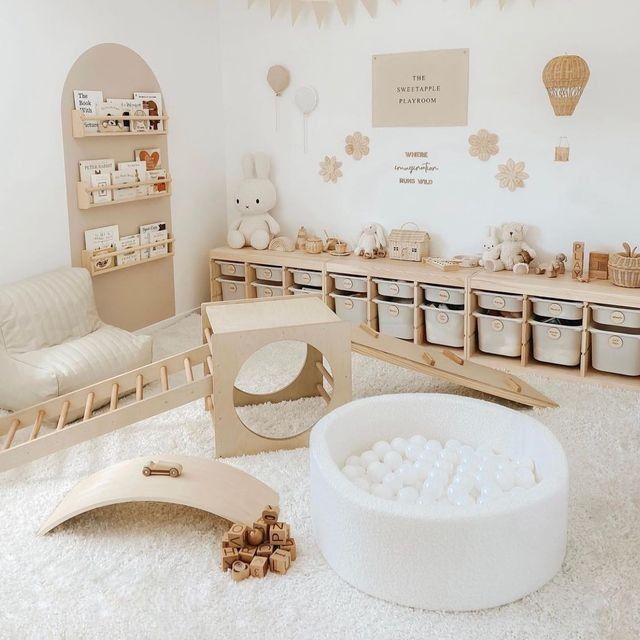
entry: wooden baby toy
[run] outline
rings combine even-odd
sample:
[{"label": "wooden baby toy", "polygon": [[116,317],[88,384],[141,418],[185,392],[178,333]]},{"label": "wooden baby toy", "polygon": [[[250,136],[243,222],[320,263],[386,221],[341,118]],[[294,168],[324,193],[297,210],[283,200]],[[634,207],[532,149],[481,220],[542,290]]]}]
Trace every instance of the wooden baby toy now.
[{"label": "wooden baby toy", "polygon": [[548,264],[541,264],[536,268],[535,273],[538,275],[546,274],[547,278],[555,278],[559,275],[563,275],[566,271],[567,256],[563,253],[561,253],[556,255],[554,259]]}]

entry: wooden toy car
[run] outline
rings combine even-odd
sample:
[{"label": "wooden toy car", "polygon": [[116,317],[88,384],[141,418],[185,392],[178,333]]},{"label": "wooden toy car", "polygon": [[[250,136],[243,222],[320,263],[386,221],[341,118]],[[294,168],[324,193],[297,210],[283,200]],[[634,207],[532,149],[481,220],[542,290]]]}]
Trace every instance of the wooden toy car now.
[{"label": "wooden toy car", "polygon": [[142,472],[144,476],[159,475],[167,475],[173,478],[179,477],[183,470],[182,464],[163,461],[150,461],[143,467]]}]

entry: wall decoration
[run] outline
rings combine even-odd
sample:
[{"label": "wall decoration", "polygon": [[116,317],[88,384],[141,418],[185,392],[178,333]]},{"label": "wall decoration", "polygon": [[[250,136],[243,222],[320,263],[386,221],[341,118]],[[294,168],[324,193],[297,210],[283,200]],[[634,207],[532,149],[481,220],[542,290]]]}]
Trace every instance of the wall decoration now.
[{"label": "wall decoration", "polygon": [[295,98],[295,102],[303,115],[304,140],[303,144],[305,153],[307,152],[308,146],[307,120],[309,115],[316,109],[318,102],[318,95],[316,90],[312,87],[301,87],[296,91]]},{"label": "wall decoration", "polygon": [[345,138],[346,147],[345,145],[345,151],[348,155],[352,156],[354,160],[358,161],[369,154],[370,150],[369,147],[370,138],[359,132],[353,133],[355,134],[349,135]]},{"label": "wall decoration", "polygon": [[325,182],[337,183],[338,179],[344,175],[341,170],[342,162],[338,161],[335,156],[330,157],[326,155],[323,160],[319,163],[320,169],[319,174]]},{"label": "wall decoration", "polygon": [[506,164],[499,165],[496,177],[501,188],[505,188],[512,192],[515,192],[517,188],[524,188],[525,184],[525,180],[529,178],[529,175],[524,171],[525,167],[525,162],[516,162],[511,158],[507,160]]},{"label": "wall decoration", "polygon": [[567,137],[561,137],[555,149],[555,162],[569,162],[570,149],[569,142]]},{"label": "wall decoration", "polygon": [[433,184],[433,177],[438,170],[439,172],[439,166],[432,164],[429,159],[429,151],[405,151],[403,160],[399,163],[394,165],[394,170],[399,176],[398,180],[399,184],[408,185],[416,185],[429,186]]},{"label": "wall decoration", "polygon": [[482,161],[488,161],[492,155],[496,155],[499,151],[498,143],[499,141],[497,134],[491,133],[485,129],[480,129],[477,134],[474,134],[469,137],[469,143],[470,145],[469,152],[472,157],[476,157]]},{"label": "wall decoration", "polygon": [[[501,11],[506,4],[507,4],[508,0],[498,0],[498,5],[500,9]],[[476,5],[478,4],[479,0],[470,0],[470,7],[472,8]],[[535,7],[536,1],[537,0],[531,0],[531,4]]]},{"label": "wall decoration", "polygon": [[377,55],[372,58],[373,76],[373,127],[429,127],[466,126],[468,122],[469,49],[455,49],[408,53]]},{"label": "wall decoration", "polygon": [[269,68],[267,75],[267,82],[275,94],[275,128],[278,129],[278,99],[289,86],[290,82],[290,73],[284,66],[278,65],[274,65]]},{"label": "wall decoration", "polygon": [[578,56],[572,55],[563,55],[555,58],[548,62],[543,71],[543,81],[556,116],[572,116],[590,77],[590,69],[585,60]]}]

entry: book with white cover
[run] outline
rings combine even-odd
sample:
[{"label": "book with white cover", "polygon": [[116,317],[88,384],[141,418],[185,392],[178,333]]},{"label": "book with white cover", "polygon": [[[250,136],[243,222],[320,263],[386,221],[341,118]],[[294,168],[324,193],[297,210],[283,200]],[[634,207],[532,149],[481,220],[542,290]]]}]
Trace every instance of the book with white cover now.
[{"label": "book with white cover", "polygon": [[80,181],[87,186],[91,186],[91,175],[96,174],[110,173],[116,169],[114,159],[98,159],[96,160],[83,160],[79,161],[79,173]]},{"label": "book with white cover", "polygon": [[[137,173],[135,169],[124,169],[111,172],[112,182],[113,185],[119,185],[138,182]],[[113,201],[119,201],[128,200],[137,196],[138,187],[133,186],[125,188],[113,190]]]},{"label": "book with white cover", "polygon": [[[134,234],[132,235],[121,237],[116,243],[116,250],[123,250],[140,246],[140,234]],[[140,250],[133,250],[116,256],[117,266],[120,266],[140,261]]]},{"label": "book with white cover", "polygon": [[[103,95],[102,91],[84,90],[74,90],[74,105],[76,110],[84,114],[93,115],[97,115],[99,106],[103,101]],[[98,133],[99,123],[95,120],[84,120],[84,129],[85,133],[92,134]]]},{"label": "book with white cover", "polygon": [[[167,178],[167,173],[165,169],[156,169],[151,171],[147,171],[148,180],[159,181]],[[153,195],[161,193],[167,192],[168,186],[167,182],[160,182],[157,185],[153,184],[148,186],[148,191],[149,195]]]},{"label": "book with white cover", "polygon": [[101,133],[122,133],[127,131],[129,127],[125,127],[125,120],[122,118],[123,112],[121,108],[104,102],[98,106],[98,114],[102,116],[108,116],[109,119],[99,121],[99,127],[98,131]]},{"label": "book with white cover", "polygon": [[[134,99],[142,99],[142,108],[148,110],[151,117],[155,115],[162,116],[163,114],[162,94],[158,92],[133,92]],[[164,121],[160,120],[153,120],[149,121],[149,130],[164,131]]]},{"label": "book with white cover", "polygon": [[[118,162],[118,171],[135,171],[138,181],[143,182],[148,180],[146,167],[146,163],[143,161],[130,161],[126,162]],[[144,185],[136,187],[136,196],[146,196],[148,193],[148,186]]]},{"label": "book with white cover", "polygon": [[[91,198],[93,203],[96,204],[108,202],[112,202],[112,190],[108,189],[101,189],[100,191],[91,191]],[[111,185],[111,175],[108,173],[104,173],[100,174],[91,174],[91,187],[105,187]]]},{"label": "book with white cover", "polygon": [[[92,251],[96,254],[107,252],[115,247],[116,243],[119,239],[119,228],[117,224],[109,226],[91,229],[85,231],[85,249]],[[93,263],[96,270],[106,269],[114,266],[114,258],[111,256]]]},{"label": "book with white cover", "polygon": [[[107,108],[118,109],[123,116],[132,115],[137,111],[143,112],[143,103],[141,99],[121,98],[106,98],[104,101],[104,107]],[[124,131],[135,131],[135,124],[131,121],[125,118],[123,118]],[[138,115],[145,115],[142,113]]]},{"label": "book with white cover", "polygon": [[[159,230],[157,231],[153,231],[149,234],[150,236],[150,243],[160,243],[168,239],[168,232],[165,230]],[[155,257],[160,255],[164,255],[168,254],[168,246],[166,242],[150,248],[150,257]]]},{"label": "book with white cover", "polygon": [[[166,223],[162,222],[140,225],[140,244],[144,245],[153,243],[168,239],[168,232]],[[141,252],[142,258],[149,258],[153,255],[158,255],[158,250],[164,248],[164,253],[167,253],[165,244],[163,247],[159,247],[142,249]]]}]

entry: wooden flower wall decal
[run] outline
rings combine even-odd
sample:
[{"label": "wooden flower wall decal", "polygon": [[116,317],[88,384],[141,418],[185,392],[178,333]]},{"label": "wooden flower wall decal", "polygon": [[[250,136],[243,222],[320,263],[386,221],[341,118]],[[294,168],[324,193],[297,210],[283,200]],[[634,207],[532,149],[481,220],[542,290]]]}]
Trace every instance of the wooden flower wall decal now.
[{"label": "wooden flower wall decal", "polygon": [[518,188],[524,188],[525,184],[525,180],[529,178],[529,175],[524,171],[525,167],[525,162],[516,162],[510,158],[506,163],[498,166],[498,173],[496,177],[501,188],[505,188],[512,192],[513,192]]},{"label": "wooden flower wall decal", "polygon": [[469,152],[472,157],[476,157],[482,161],[488,161],[490,157],[495,155],[499,152],[498,141],[499,143],[499,138],[497,134],[491,133],[485,129],[481,129],[478,133],[470,136],[469,141],[470,147]]},{"label": "wooden flower wall decal", "polygon": [[365,136],[359,132],[355,132],[354,134],[348,135],[345,139],[346,144],[345,151],[348,155],[352,156],[354,160],[358,161],[369,154],[369,137]]},{"label": "wooden flower wall decal", "polygon": [[319,163],[320,169],[319,174],[325,182],[337,183],[338,179],[344,175],[341,170],[342,162],[338,161],[335,156],[329,157],[330,156],[325,156],[324,160]]}]

